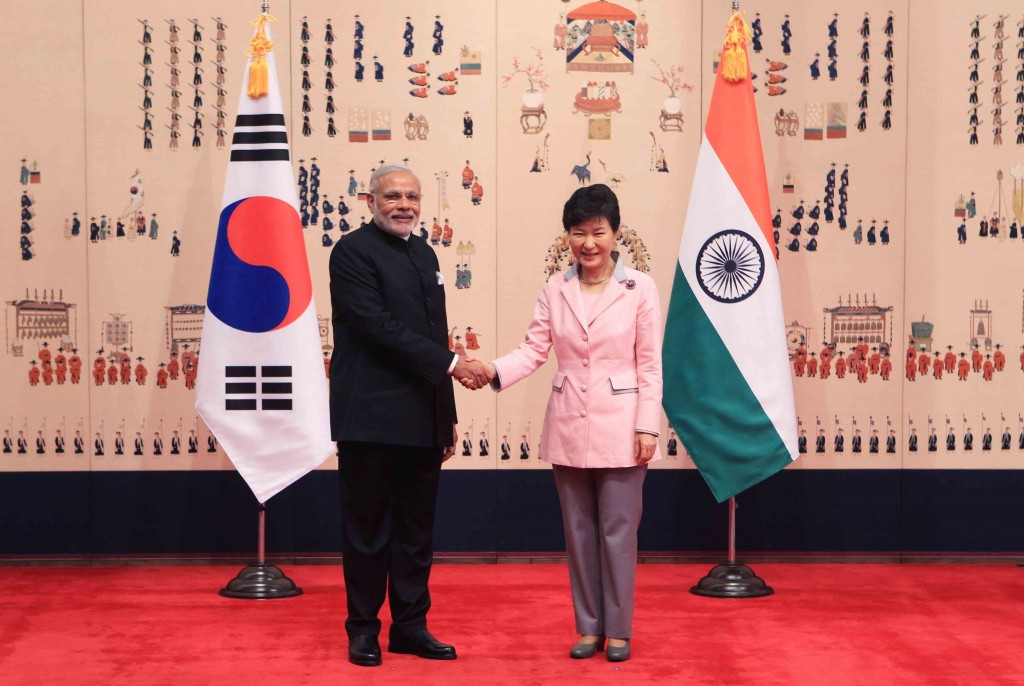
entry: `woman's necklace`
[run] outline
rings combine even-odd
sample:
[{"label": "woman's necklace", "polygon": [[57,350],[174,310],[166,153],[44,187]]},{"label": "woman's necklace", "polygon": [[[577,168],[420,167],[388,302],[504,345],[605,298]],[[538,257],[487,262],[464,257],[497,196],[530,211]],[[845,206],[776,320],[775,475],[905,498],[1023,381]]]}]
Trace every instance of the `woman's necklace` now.
[{"label": "woman's necklace", "polygon": [[582,284],[589,285],[597,285],[602,283],[608,280],[611,276],[611,273],[603,278],[598,280],[593,280],[593,281],[585,279],[580,275],[579,279]]}]

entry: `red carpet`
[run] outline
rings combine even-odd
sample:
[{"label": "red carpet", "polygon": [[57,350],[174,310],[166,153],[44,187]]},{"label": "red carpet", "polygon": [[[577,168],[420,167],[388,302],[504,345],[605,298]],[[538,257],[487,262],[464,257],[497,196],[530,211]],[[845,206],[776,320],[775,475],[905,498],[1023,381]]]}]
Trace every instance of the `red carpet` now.
[{"label": "red carpet", "polygon": [[456,662],[435,662],[385,653],[382,668],[360,668],[347,664],[343,619],[344,601],[340,567],[304,566],[284,569],[307,593],[300,598],[259,602],[224,599],[215,593],[238,570],[227,567],[0,568],[0,684],[71,685],[398,684],[622,684],[1024,684],[1024,570],[1013,566],[760,564],[755,570],[776,589],[776,596],[753,600],[717,600],[691,596],[686,590],[710,568],[705,565],[642,565],[639,570],[633,660],[615,666],[602,657],[573,662],[565,654],[575,638],[565,565],[470,565],[435,565],[430,628],[441,639],[456,644],[460,657]]}]

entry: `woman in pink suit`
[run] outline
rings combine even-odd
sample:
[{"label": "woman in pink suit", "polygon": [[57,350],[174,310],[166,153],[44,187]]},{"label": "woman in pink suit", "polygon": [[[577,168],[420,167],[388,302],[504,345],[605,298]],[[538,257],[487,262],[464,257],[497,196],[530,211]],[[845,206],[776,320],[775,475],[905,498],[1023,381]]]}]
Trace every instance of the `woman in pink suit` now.
[{"label": "woman in pink suit", "polygon": [[629,660],[637,554],[637,533],[642,511],[642,487],[649,461],[661,459],[657,441],[661,415],[661,313],[657,289],[651,277],[627,267],[614,249],[621,219],[616,197],[609,187],[599,184],[578,189],[565,204],[562,221],[576,262],[566,273],[553,275],[541,293],[524,342],[510,353],[493,361],[488,370],[494,389],[504,390],[539,369],[553,346],[559,363],[545,415],[539,457],[552,464],[562,510],[577,631],[581,636],[569,652],[572,658],[590,658],[608,642],[607,657],[609,661]]}]

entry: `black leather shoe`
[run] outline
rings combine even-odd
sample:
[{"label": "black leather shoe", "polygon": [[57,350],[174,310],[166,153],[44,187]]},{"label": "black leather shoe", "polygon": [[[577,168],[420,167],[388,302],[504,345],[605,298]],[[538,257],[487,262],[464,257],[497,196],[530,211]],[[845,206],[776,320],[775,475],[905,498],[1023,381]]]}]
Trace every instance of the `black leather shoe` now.
[{"label": "black leather shoe", "polygon": [[440,642],[430,634],[428,630],[424,628],[415,630],[406,634],[391,634],[387,651],[394,653],[415,655],[422,658],[440,660],[453,660],[457,658],[455,647]]},{"label": "black leather shoe", "polygon": [[355,665],[364,666],[377,666],[381,665],[382,661],[381,651],[377,636],[369,634],[358,634],[350,638],[349,643],[349,661]]}]

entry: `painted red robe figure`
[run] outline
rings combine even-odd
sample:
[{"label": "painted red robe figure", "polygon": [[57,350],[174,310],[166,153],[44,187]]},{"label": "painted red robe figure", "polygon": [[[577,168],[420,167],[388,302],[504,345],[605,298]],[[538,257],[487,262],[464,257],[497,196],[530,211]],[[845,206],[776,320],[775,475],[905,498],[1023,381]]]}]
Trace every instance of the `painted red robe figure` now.
[{"label": "painted red robe figure", "polygon": [[836,376],[840,379],[844,378],[847,370],[847,364],[845,360],[842,356],[838,356],[836,360],[835,369],[836,367]]},{"label": "painted red robe figure", "polygon": [[946,373],[954,373],[956,369],[956,355],[952,351],[952,346],[948,346],[948,350],[944,357],[944,365]]},{"label": "painted red robe figure", "polygon": [[972,358],[972,367],[974,372],[979,372],[982,370],[983,356],[977,346],[975,346],[971,354]]},{"label": "painted red robe figure", "polygon": [[819,374],[821,379],[826,379],[830,376],[831,366],[829,359],[822,359],[820,363],[819,370]]},{"label": "painted red robe figure", "polygon": [[876,351],[869,356],[868,360],[869,372],[872,374],[878,374],[880,370],[881,359],[881,355]]},{"label": "painted red robe figure", "polygon": [[912,381],[916,380],[917,365],[915,360],[909,359],[906,363],[906,376],[907,380]]},{"label": "painted red robe figure", "polygon": [[858,382],[862,383],[866,383],[868,379],[869,371],[869,367],[868,363],[864,360],[857,360],[857,376]]},{"label": "painted red robe figure", "polygon": [[189,359],[186,364],[184,371],[184,375],[185,385],[187,389],[194,389],[197,373],[194,365],[191,359]]},{"label": "painted red robe figure", "polygon": [[467,350],[476,350],[480,349],[477,333],[473,332],[472,327],[467,327],[465,335],[465,344]]},{"label": "painted red robe figure", "polygon": [[52,364],[45,362],[42,367],[42,378],[44,385],[49,386],[53,384],[54,378],[54,372]]},{"label": "painted red robe figure", "polygon": [[860,342],[856,347],[856,351],[860,360],[865,360],[868,358],[869,348],[868,343]]},{"label": "painted red robe figure", "polygon": [[70,380],[72,384],[76,384],[80,383],[81,378],[82,362],[81,358],[73,352],[71,356],[68,360],[68,365],[70,376]]},{"label": "painted red robe figure", "polygon": [[882,379],[887,381],[890,377],[892,370],[892,363],[888,355],[885,355],[881,361],[880,366],[880,374]]},{"label": "painted red robe figure", "polygon": [[462,185],[464,189],[470,189],[471,186],[475,177],[475,173],[469,165],[469,160],[467,160],[464,168],[462,172]]},{"label": "painted red robe figure", "polygon": [[475,177],[471,189],[471,200],[474,205],[478,205],[481,203],[484,192],[482,186],[478,181]]},{"label": "painted red robe figure", "polygon": [[137,385],[144,385],[146,382],[148,371],[142,362],[144,358],[138,357],[138,363],[135,368],[135,377]]},{"label": "painted red robe figure", "polygon": [[986,355],[983,365],[983,379],[986,381],[990,381],[993,379],[993,375],[995,371],[995,367],[989,355]]},{"label": "painted red robe figure", "polygon": [[942,379],[944,369],[944,365],[943,361],[940,357],[938,352],[936,352],[935,357],[932,364],[933,368],[933,375],[935,379],[940,380]]},{"label": "painted red robe figure", "polygon": [[165,363],[161,363],[156,374],[156,383],[159,388],[167,388],[168,377],[169,375],[167,371]]},{"label": "painted red robe figure", "polygon": [[442,234],[442,228],[439,224],[435,222],[432,227],[431,236],[430,240],[432,245],[438,245],[440,242]]},{"label": "painted red robe figure", "polygon": [[833,357],[833,352],[831,348],[827,345],[825,345],[819,354],[819,358],[821,363],[823,364],[827,363],[831,364]]},{"label": "painted red robe figure", "polygon": [[131,381],[132,371],[130,358],[125,357],[120,360],[120,380],[123,385],[128,385]]},{"label": "painted red robe figure", "polygon": [[441,242],[442,246],[447,247],[451,245],[453,236],[453,230],[450,226],[446,220],[442,233]]},{"label": "painted red robe figure", "polygon": [[[1020,356],[1020,362],[1022,371],[1024,371],[1024,352],[1022,352]],[[1024,348],[1024,345],[1022,345],[1022,348]]]},{"label": "painted red robe figure", "polygon": [[806,349],[802,346],[800,346],[795,353],[794,358],[794,371],[796,376],[800,377],[804,376],[805,366],[806,368],[807,354]]},{"label": "painted red robe figure", "polygon": [[102,349],[95,359],[93,365],[93,377],[96,385],[98,386],[103,385],[106,374],[106,360],[102,355]]},{"label": "painted red robe figure", "polygon": [[44,367],[52,363],[52,352],[48,349],[48,345],[45,341],[43,345],[38,352],[38,357],[40,365]]},{"label": "painted red robe figure", "polygon": [[918,359],[918,372],[923,376],[927,374],[931,366],[931,358],[926,352],[922,350]]},{"label": "painted red robe figure", "polygon": [[961,353],[961,358],[958,363],[958,376],[959,380],[966,380],[971,370],[970,362],[967,360],[963,353]]},{"label": "painted red robe figure", "polygon": [[996,349],[994,352],[992,357],[995,371],[999,372],[1004,371],[1006,362],[1005,354],[1001,349],[1001,344],[996,344]]},{"label": "painted red robe figure", "polygon": [[917,351],[913,340],[911,340],[906,352],[906,356],[908,361],[912,360],[916,360],[917,355]]},{"label": "painted red robe figure", "polygon": [[175,380],[178,378],[180,369],[180,364],[177,358],[177,353],[172,353],[171,357],[167,365],[167,370],[170,380]]},{"label": "painted red robe figure", "polygon": [[60,350],[55,358],[55,369],[56,381],[58,385],[64,385],[67,377],[67,358]]},{"label": "painted red robe figure", "polygon": [[807,361],[806,365],[807,373],[808,377],[814,377],[817,375],[818,367],[818,361],[816,355],[812,352],[810,357]]},{"label": "painted red robe figure", "polygon": [[32,360],[30,368],[28,372],[28,376],[29,382],[31,386],[37,386],[39,382],[40,378],[40,370],[37,365],[37,361]]},{"label": "painted red robe figure", "polygon": [[110,364],[107,368],[107,379],[109,385],[116,385],[118,382],[118,368],[115,364]]},{"label": "painted red robe figure", "polygon": [[325,374],[329,379],[330,371],[330,358],[327,352],[323,352],[324,366]]}]

